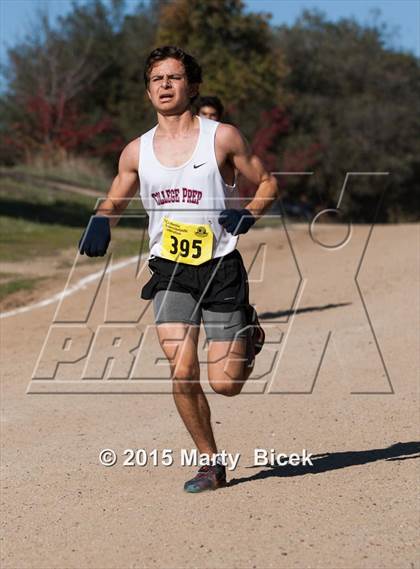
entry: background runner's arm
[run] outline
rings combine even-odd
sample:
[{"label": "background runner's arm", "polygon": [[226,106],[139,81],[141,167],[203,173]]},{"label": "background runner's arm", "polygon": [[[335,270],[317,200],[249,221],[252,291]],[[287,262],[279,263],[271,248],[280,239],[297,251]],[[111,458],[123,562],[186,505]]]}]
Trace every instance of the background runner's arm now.
[{"label": "background runner's arm", "polygon": [[114,179],[106,199],[101,203],[96,212],[97,215],[108,216],[114,216],[109,220],[111,226],[115,226],[118,222],[121,215],[128,205],[130,200],[136,193],[138,186],[138,167],[139,145],[138,138],[126,146],[121,154],[119,162],[118,173]]},{"label": "background runner's arm", "polygon": [[224,124],[219,126],[218,140],[225,155],[233,164],[236,169],[247,179],[258,186],[252,201],[245,207],[258,219],[273,203],[279,196],[279,191],[276,178],[267,171],[259,158],[251,152],[249,145],[239,131],[234,126]]}]

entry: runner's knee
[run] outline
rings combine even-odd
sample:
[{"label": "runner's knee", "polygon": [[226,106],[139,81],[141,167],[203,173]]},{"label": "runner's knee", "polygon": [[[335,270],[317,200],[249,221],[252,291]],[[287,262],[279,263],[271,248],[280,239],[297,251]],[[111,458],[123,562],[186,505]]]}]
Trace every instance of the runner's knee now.
[{"label": "runner's knee", "polygon": [[213,390],[217,393],[225,396],[230,397],[237,395],[242,391],[243,383],[239,381],[231,382],[233,381],[211,381],[210,384]]},{"label": "runner's knee", "polygon": [[179,363],[175,365],[171,365],[172,377],[174,381],[182,382],[195,380],[199,378],[199,370],[197,366],[193,364],[183,364]]}]

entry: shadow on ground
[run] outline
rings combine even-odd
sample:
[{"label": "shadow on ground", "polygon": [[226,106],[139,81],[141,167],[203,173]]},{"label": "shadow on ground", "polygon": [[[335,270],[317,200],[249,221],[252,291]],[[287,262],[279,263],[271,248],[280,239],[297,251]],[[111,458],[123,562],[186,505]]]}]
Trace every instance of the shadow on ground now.
[{"label": "shadow on ground", "polygon": [[[232,479],[227,486],[232,486],[243,483],[274,477],[288,477],[301,476],[309,474],[321,474],[325,472],[372,463],[382,460],[390,461],[420,458],[420,442],[412,442],[398,443],[383,449],[375,449],[360,451],[352,451],[320,454],[311,456],[313,465],[282,466],[276,465],[269,465],[252,476]],[[258,466],[251,466],[250,468],[261,468]]]},{"label": "shadow on ground", "polygon": [[352,304],[350,301],[345,303],[329,304],[321,306],[306,307],[297,309],[281,310],[274,312],[269,312],[269,311],[258,314],[259,318],[263,320],[268,320],[281,317],[286,317],[290,316],[294,314],[298,314],[310,312],[321,311],[340,307],[347,306]]}]

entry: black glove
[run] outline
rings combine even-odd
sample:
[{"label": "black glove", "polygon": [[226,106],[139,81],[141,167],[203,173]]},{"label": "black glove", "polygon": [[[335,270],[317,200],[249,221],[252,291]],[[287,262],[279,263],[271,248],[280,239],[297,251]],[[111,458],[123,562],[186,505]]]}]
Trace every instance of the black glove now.
[{"label": "black glove", "polygon": [[225,228],[227,232],[231,233],[233,235],[237,235],[246,233],[252,226],[256,221],[256,219],[248,209],[237,210],[235,209],[226,209],[220,213],[218,220],[221,225]]},{"label": "black glove", "polygon": [[85,254],[90,257],[104,256],[107,250],[111,237],[109,218],[104,216],[93,216],[91,219],[89,224],[82,235],[78,245],[80,254]]}]

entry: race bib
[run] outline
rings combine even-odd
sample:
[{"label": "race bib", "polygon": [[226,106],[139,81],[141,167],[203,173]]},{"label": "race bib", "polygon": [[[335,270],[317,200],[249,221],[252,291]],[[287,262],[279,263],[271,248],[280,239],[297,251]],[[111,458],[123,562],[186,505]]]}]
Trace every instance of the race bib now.
[{"label": "race bib", "polygon": [[163,233],[161,245],[161,256],[172,261],[184,263],[192,265],[199,265],[212,258],[213,238],[213,233],[209,224],[195,224],[183,223],[163,217]]}]

